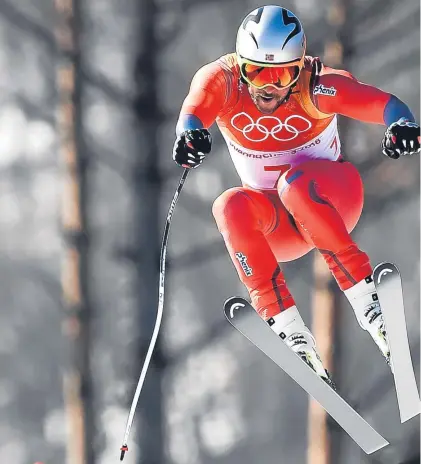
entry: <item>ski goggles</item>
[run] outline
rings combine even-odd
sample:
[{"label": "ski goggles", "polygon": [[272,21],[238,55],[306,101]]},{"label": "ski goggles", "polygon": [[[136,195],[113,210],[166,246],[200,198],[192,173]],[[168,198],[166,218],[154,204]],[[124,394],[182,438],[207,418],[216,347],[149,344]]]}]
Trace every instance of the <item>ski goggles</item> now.
[{"label": "ski goggles", "polygon": [[302,67],[301,61],[283,65],[261,64],[245,61],[243,61],[240,66],[240,71],[242,76],[247,83],[259,89],[272,85],[278,88],[285,88],[289,87],[297,81]]}]

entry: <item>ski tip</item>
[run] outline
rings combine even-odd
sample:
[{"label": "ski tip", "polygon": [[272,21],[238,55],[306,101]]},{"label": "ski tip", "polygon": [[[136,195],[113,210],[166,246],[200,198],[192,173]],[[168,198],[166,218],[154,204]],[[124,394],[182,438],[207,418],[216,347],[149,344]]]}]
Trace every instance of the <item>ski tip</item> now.
[{"label": "ski tip", "polygon": [[121,452],[120,457],[120,461],[123,461],[125,456],[125,453],[128,452],[128,447],[127,445],[123,445],[120,450]]},{"label": "ski tip", "polygon": [[400,272],[396,265],[392,263],[386,262],[384,262],[379,264],[374,268],[373,275],[373,279],[376,286],[379,285],[383,278],[387,277],[388,276],[396,276],[396,275],[400,277]]},{"label": "ski tip", "polygon": [[247,306],[249,304],[244,298],[235,296],[227,299],[224,304],[224,311],[225,315],[229,321],[230,320],[233,319],[236,311]]},{"label": "ski tip", "polygon": [[229,306],[233,303],[240,301],[240,302],[244,300],[243,298],[236,296],[231,296],[233,297],[229,297],[224,303],[224,307]]}]

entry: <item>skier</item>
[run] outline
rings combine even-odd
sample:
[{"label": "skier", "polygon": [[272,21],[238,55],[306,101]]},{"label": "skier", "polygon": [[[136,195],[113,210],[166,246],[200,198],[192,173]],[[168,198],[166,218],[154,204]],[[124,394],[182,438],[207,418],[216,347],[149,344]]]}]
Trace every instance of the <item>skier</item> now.
[{"label": "skier", "polygon": [[359,248],[350,235],[359,220],[363,206],[363,185],[357,169],[342,157],[336,115],[340,114],[357,120],[388,126],[382,144],[383,153],[393,159],[420,152],[420,129],[407,105],[393,95],[358,81],[349,72],[324,66],[319,58],[306,56],[306,39],[301,22],[292,12],[279,6],[267,5],[252,11],[243,21],[237,33],[236,53],[228,54],[201,68],[194,77],[179,117],[173,158],[178,165],[189,168],[197,168],[211,149],[211,136],[207,128],[216,122],[227,144],[230,155],[243,184],[225,191],[213,204],[213,214],[240,279],[249,291],[253,307],[258,313],[285,342],[327,382],[333,384],[317,353],[314,337],[301,318],[278,263],[295,260],[316,247],[322,255],[339,286],[348,299],[362,328],[368,331],[389,364],[390,354],[382,312],[372,277],[373,270],[367,254]]}]

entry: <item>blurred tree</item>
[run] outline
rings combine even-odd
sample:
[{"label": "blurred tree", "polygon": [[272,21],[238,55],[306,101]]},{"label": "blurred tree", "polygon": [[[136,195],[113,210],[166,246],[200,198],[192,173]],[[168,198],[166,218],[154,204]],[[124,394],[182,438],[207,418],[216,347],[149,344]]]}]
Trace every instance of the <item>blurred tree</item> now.
[{"label": "blurred tree", "polygon": [[[137,327],[139,327],[138,359],[143,362],[155,322],[157,303],[157,289],[159,276],[160,222],[161,215],[160,200],[161,191],[159,165],[160,150],[158,130],[162,121],[158,97],[158,49],[157,28],[159,11],[157,0],[139,0],[139,8],[138,47],[135,70],[136,93],[133,106],[138,125],[137,129],[139,152],[135,162],[131,181],[135,200],[134,223],[136,240],[134,254],[138,257],[136,286],[137,302],[139,310]],[[140,447],[139,463],[146,461],[151,464],[161,464],[164,460],[164,438],[162,402],[162,358],[159,338],[145,383],[139,410],[141,423],[137,441]]]},{"label": "blurred tree", "polygon": [[80,74],[78,24],[78,0],[67,0],[56,3],[58,22],[56,33],[57,42],[60,53],[60,60],[57,69],[57,82],[59,94],[59,125],[63,159],[65,168],[62,219],[63,232],[66,245],[62,268],[62,284],[65,312],[63,324],[63,332],[69,343],[69,360],[64,369],[64,394],[69,432],[67,447],[67,464],[94,464],[93,442],[95,434],[91,395],[90,336],[91,311],[88,302],[87,256],[88,250],[86,223],[86,157],[81,145]]}]

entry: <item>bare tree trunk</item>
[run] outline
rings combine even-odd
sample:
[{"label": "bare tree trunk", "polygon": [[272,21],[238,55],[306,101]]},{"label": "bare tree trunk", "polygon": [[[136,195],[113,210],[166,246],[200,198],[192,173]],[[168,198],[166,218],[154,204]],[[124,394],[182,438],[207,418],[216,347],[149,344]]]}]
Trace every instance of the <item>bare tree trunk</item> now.
[{"label": "bare tree trunk", "polygon": [[[144,359],[156,319],[158,299],[159,253],[162,234],[160,216],[161,181],[159,167],[160,150],[158,130],[162,121],[159,109],[158,92],[158,68],[159,48],[156,32],[158,17],[158,8],[155,0],[139,0],[139,41],[140,45],[136,62],[135,76],[137,89],[134,109],[138,124],[138,144],[139,150],[133,174],[133,186],[135,202],[135,214],[136,254],[139,258],[137,269],[137,280],[139,344],[137,349],[139,362],[138,367]],[[139,463],[160,464],[164,463],[164,449],[162,399],[162,378],[163,368],[160,344],[158,340],[139,404],[139,417],[141,421],[138,437],[140,448],[140,456]],[[135,376],[140,373],[136,369]]]},{"label": "bare tree trunk", "polygon": [[[332,372],[333,358],[332,346],[333,342],[334,322],[334,296],[330,286],[332,279],[330,272],[320,254],[315,254],[313,265],[314,279],[314,289],[312,299],[312,332],[316,339],[317,343],[317,348],[326,369]],[[307,454],[308,464],[330,464],[330,438],[327,423],[327,415],[324,409],[314,400],[310,398],[308,418],[309,422],[308,445],[308,452]]]},{"label": "bare tree trunk", "polygon": [[86,164],[81,153],[80,132],[80,59],[77,36],[77,0],[55,0],[58,17],[56,36],[61,59],[57,68],[57,82],[59,94],[59,126],[61,141],[61,150],[64,168],[62,202],[62,222],[65,244],[64,256],[62,266],[62,294],[66,311],[62,329],[68,343],[69,358],[64,369],[63,384],[68,430],[67,464],[94,464],[93,450],[91,445],[94,432],[90,393],[91,385],[89,360],[90,342],[90,313],[87,295],[87,239],[85,213],[86,200],[85,189],[85,170]]}]

